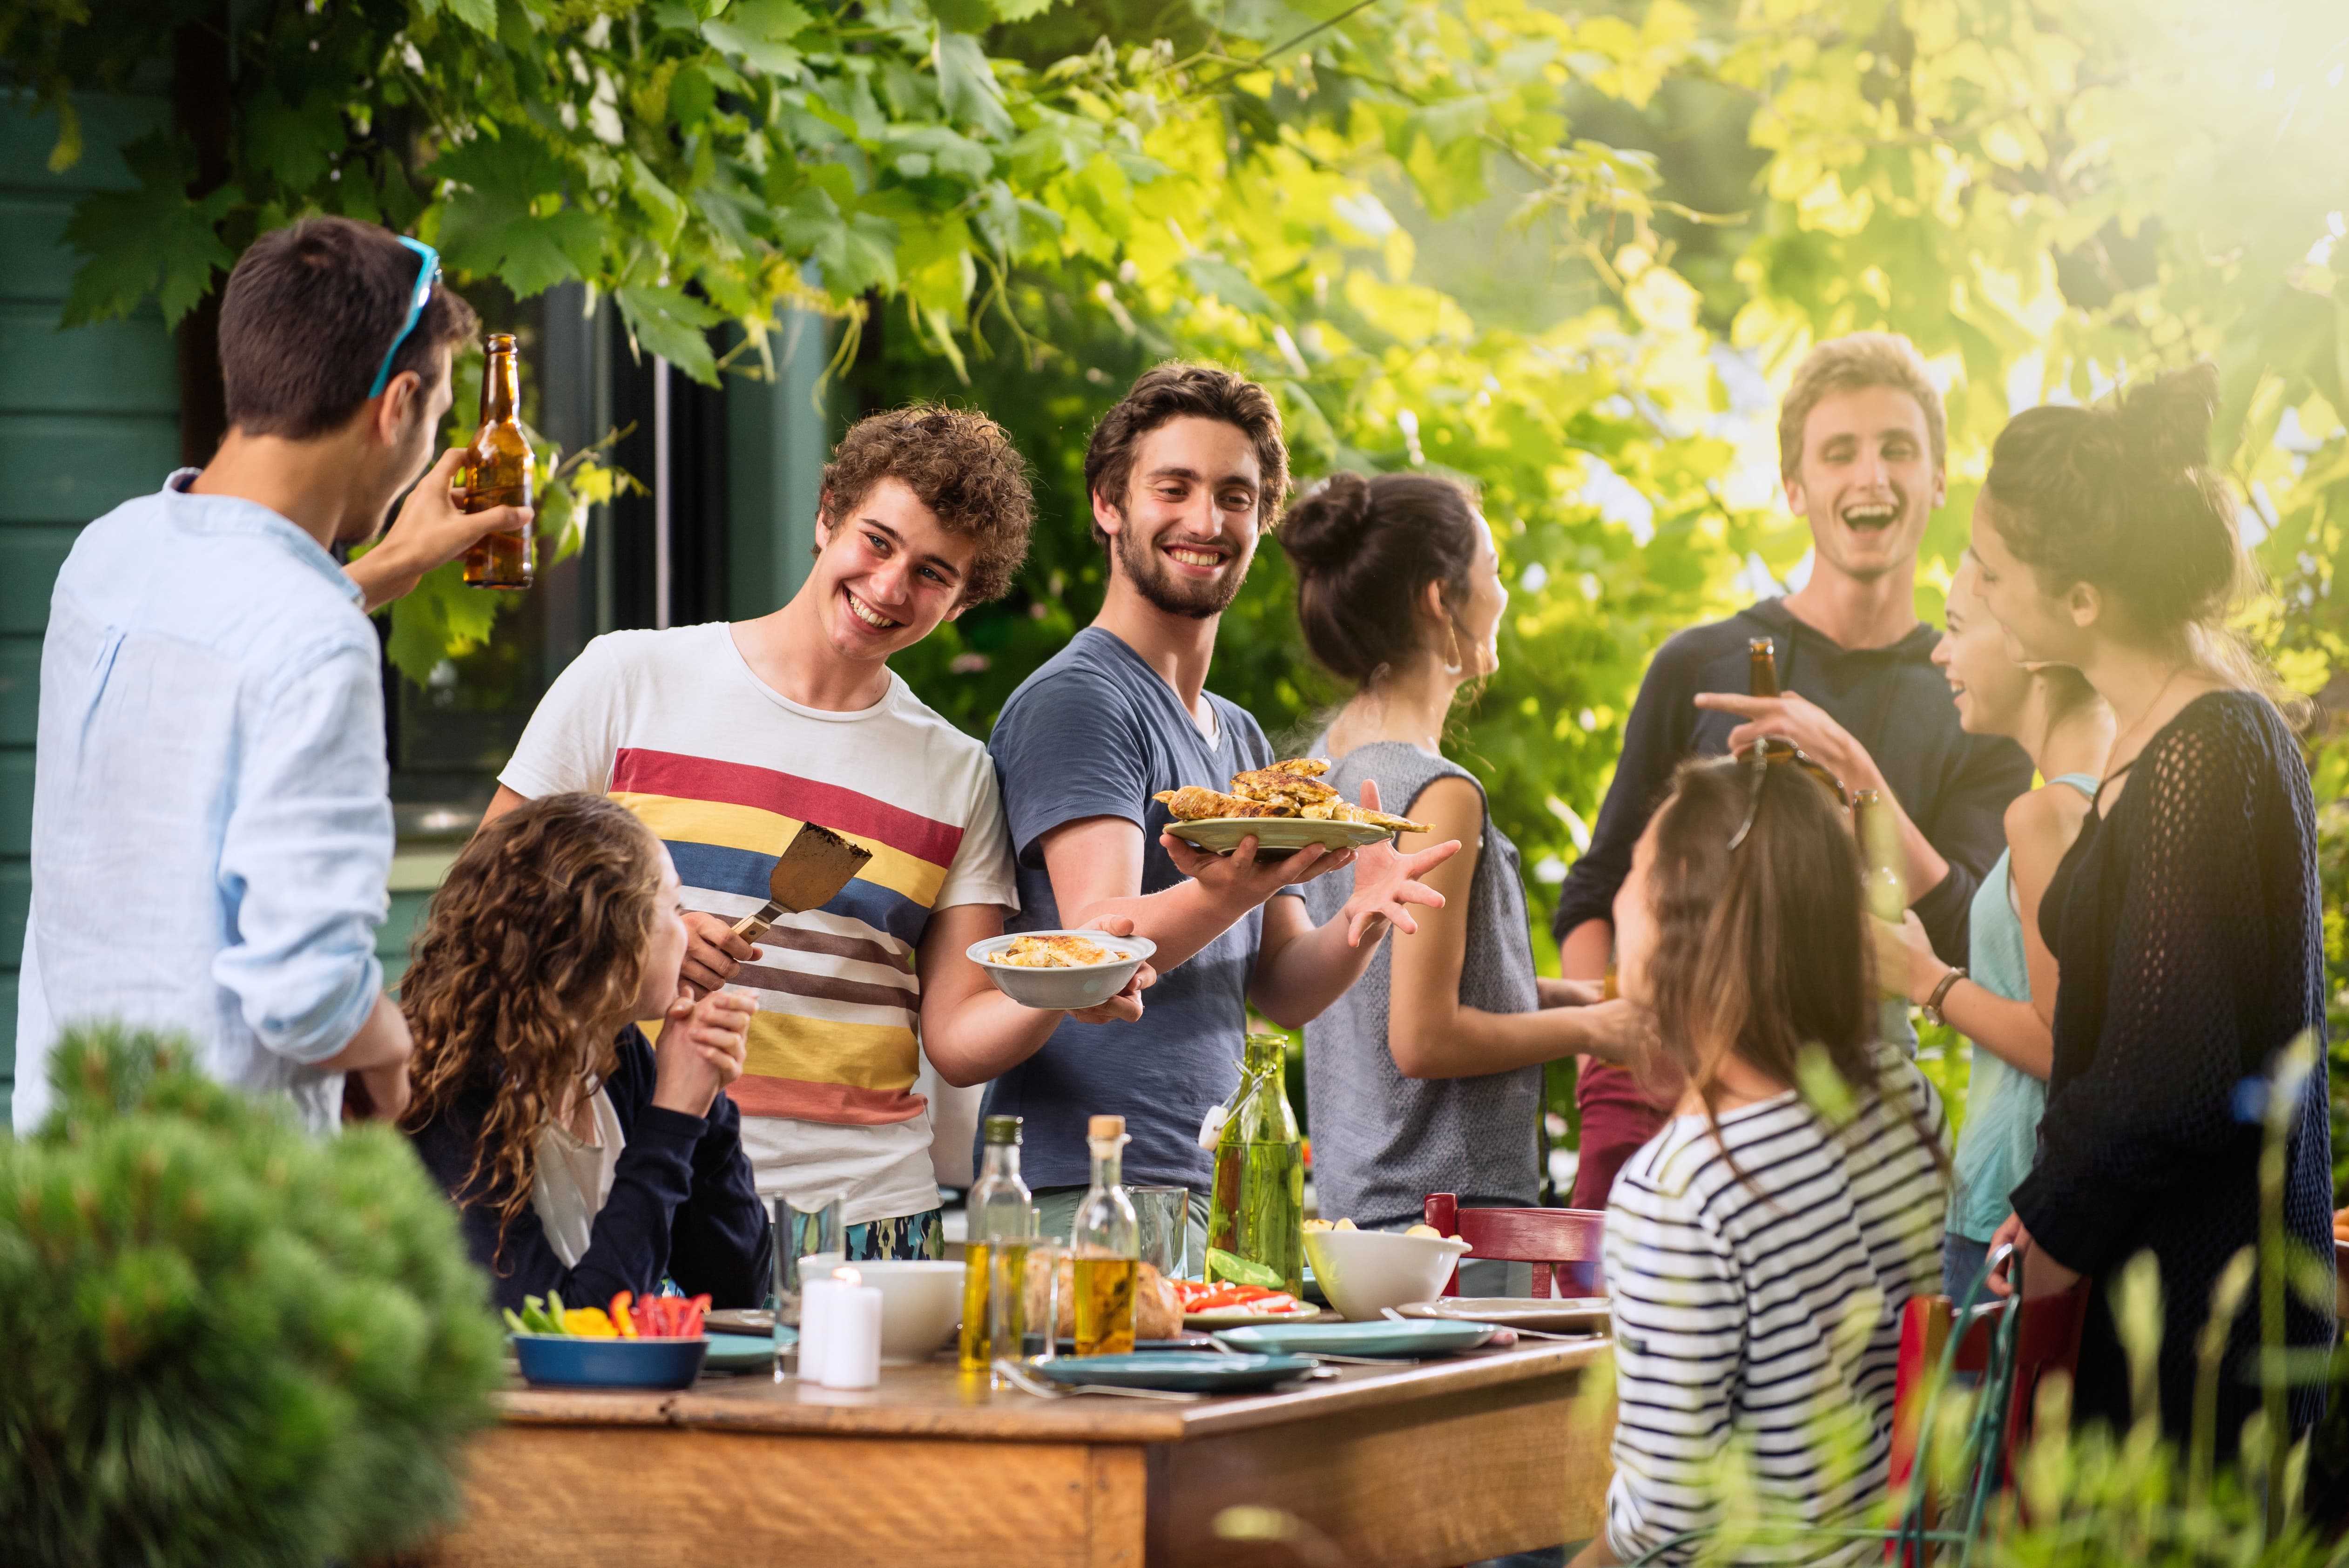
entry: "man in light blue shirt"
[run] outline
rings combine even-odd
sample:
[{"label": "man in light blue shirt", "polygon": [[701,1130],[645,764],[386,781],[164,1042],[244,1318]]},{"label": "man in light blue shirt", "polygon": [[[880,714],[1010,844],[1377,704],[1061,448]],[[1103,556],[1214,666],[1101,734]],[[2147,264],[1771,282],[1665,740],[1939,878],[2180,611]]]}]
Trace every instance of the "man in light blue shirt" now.
[{"label": "man in light blue shirt", "polygon": [[352,1113],[395,1116],[407,1102],[409,1036],[374,954],[393,846],[378,641],[366,615],[492,530],[526,525],[525,509],[462,514],[450,487],[459,452],[433,465],[376,548],[345,570],[328,550],[375,537],[393,501],[422,473],[450,396],[450,347],[476,330],[474,312],[440,285],[429,249],[348,219],[312,219],[264,236],[246,251],[227,285],[219,335],[231,431],[207,468],[175,472],[160,493],[129,502],[85,528],[57,576],[44,648],[32,839],[32,897],[20,985],[14,1123],[29,1131],[48,1109],[47,1057],[60,1028],[113,1019],[186,1033],[218,1082],[291,1100],[302,1124],[323,1133]]}]

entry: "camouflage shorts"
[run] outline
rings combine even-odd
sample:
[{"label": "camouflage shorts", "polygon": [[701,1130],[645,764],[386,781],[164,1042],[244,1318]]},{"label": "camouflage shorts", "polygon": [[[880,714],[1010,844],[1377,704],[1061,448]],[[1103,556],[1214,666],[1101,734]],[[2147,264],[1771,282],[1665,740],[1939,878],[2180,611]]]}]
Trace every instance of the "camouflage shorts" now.
[{"label": "camouflage shorts", "polygon": [[850,1262],[886,1260],[909,1261],[939,1261],[945,1256],[941,1210],[934,1209],[918,1214],[845,1226],[845,1257]]}]

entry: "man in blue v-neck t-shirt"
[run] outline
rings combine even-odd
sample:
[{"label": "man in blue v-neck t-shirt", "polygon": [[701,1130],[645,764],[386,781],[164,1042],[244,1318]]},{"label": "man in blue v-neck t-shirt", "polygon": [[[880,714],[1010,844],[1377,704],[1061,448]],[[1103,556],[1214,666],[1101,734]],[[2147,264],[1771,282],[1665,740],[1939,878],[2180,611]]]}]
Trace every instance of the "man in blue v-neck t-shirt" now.
[{"label": "man in blue v-neck t-shirt", "polygon": [[[1260,538],[1278,516],[1288,480],[1277,410],[1260,386],[1213,367],[1169,363],[1146,373],[1093,431],[1085,466],[1096,535],[1109,552],[1110,583],[1101,616],[1012,694],[988,744],[1002,782],[1022,911],[1011,929],[1065,929],[1109,913],[1127,916],[1157,947],[1158,979],[1139,1022],[1112,1028],[1064,1022],[1041,1050],[993,1083],[986,1111],[1026,1117],[1024,1163],[1050,1236],[1065,1237],[1089,1175],[1086,1116],[1122,1113],[1131,1139],[1123,1168],[1128,1183],[1188,1185],[1199,1225],[1212,1166],[1196,1138],[1204,1115],[1235,1086],[1247,1004],[1289,1028],[1313,1018],[1359,978],[1390,924],[1415,929],[1407,907],[1442,902],[1415,878],[1458,850],[1455,841],[1404,857],[1389,841],[1348,853],[1309,848],[1258,864],[1250,846],[1220,857],[1164,835],[1170,817],[1152,794],[1189,784],[1225,789],[1231,776],[1275,760],[1261,728],[1245,710],[1204,690],[1220,616],[1237,596]],[[1328,924],[1309,925],[1295,885],[1348,864],[1356,867],[1356,892]]]}]

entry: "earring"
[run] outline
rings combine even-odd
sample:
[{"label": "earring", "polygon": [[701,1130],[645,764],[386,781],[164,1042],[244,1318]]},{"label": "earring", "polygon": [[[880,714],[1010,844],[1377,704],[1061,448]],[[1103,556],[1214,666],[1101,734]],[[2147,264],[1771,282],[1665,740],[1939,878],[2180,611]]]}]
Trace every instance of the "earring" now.
[{"label": "earring", "polygon": [[1447,676],[1459,676],[1463,670],[1457,645],[1456,628],[1447,625],[1447,658],[1443,669]]}]

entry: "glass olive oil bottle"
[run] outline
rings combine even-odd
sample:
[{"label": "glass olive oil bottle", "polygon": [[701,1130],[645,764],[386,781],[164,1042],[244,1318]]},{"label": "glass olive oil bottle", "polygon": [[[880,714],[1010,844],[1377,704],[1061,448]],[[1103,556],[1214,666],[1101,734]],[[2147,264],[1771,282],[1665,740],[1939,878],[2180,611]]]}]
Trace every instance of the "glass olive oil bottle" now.
[{"label": "glass olive oil bottle", "polygon": [[1241,1089],[1218,1137],[1215,1158],[1206,1269],[1206,1279],[1262,1285],[1301,1296],[1303,1285],[1302,1219],[1304,1171],[1299,1128],[1285,1091],[1286,1041],[1275,1034],[1252,1034],[1247,1037]]},{"label": "glass olive oil bottle", "polygon": [[997,1115],[985,1119],[982,1170],[968,1197],[965,1291],[958,1361],[964,1372],[986,1372],[997,1357],[1019,1357],[1024,1352],[1024,1286],[1027,1259],[1034,1238],[1031,1196],[1020,1175],[1021,1117]]},{"label": "glass olive oil bottle", "polygon": [[1126,1138],[1123,1116],[1093,1116],[1089,1122],[1092,1182],[1078,1210],[1071,1236],[1073,1290],[1074,1355],[1081,1356],[1130,1353],[1134,1348],[1140,1243],[1138,1219],[1122,1182],[1122,1150]]}]

